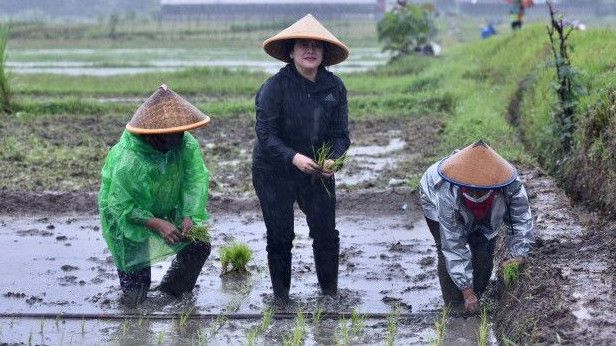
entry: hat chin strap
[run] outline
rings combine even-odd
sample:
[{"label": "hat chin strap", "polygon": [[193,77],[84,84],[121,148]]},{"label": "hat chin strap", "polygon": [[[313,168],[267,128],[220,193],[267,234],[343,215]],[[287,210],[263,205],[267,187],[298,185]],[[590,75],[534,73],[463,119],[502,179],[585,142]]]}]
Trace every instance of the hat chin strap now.
[{"label": "hat chin strap", "polygon": [[492,190],[489,190],[488,192],[480,197],[474,197],[470,195],[465,192],[462,193],[465,199],[469,200],[470,202],[477,203],[481,203],[485,201],[489,198],[492,193]]}]

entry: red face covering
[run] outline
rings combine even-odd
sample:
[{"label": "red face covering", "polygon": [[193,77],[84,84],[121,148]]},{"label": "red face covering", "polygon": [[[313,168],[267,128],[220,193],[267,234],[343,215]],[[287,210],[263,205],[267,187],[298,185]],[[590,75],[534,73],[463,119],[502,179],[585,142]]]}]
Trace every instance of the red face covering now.
[{"label": "red face covering", "polygon": [[490,214],[493,204],[495,195],[494,191],[490,191],[490,195],[484,200],[480,202],[473,201],[468,199],[463,193],[468,193],[469,190],[465,188],[461,188],[462,196],[462,201],[465,207],[474,215],[476,219],[480,220],[485,218]]}]

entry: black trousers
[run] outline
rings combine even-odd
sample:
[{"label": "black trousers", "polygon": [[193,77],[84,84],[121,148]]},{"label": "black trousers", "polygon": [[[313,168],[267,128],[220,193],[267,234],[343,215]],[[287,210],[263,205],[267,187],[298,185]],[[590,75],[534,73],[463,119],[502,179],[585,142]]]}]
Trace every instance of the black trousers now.
[{"label": "black trousers", "polygon": [[[192,243],[177,254],[172,263],[169,269],[161,281],[160,290],[175,296],[179,297],[182,293],[191,291],[195,285],[199,274],[203,266],[211,251],[211,244],[198,241]],[[126,273],[122,271],[118,270],[121,288],[124,294],[124,299],[127,304],[132,305],[137,304],[145,299],[151,284],[151,268],[149,267],[130,273]]]},{"label": "black trousers", "polygon": [[338,264],[339,258],[339,232],[335,228],[335,208],[336,200],[334,178],[323,180],[298,172],[281,172],[269,167],[261,167],[253,165],[252,177],[255,190],[259,199],[267,232],[267,242],[268,264],[275,296],[284,299],[288,298],[291,276],[291,257],[292,242],[294,238],[294,203],[297,202],[300,208],[305,215],[309,229],[309,235],[313,240],[313,249],[317,278],[324,294],[335,294],[337,290]]},{"label": "black trousers", "polygon": [[[485,290],[489,282],[493,268],[493,258],[497,236],[489,241],[481,232],[472,232],[468,238],[468,244],[470,248],[472,258],[473,278],[473,286],[475,294],[479,297]],[[445,304],[454,304],[463,302],[463,298],[462,293],[455,284],[447,271],[443,254],[441,249],[440,228],[440,224],[436,221],[426,218],[429,229],[436,243],[438,256],[437,265],[439,280],[443,297]]]}]

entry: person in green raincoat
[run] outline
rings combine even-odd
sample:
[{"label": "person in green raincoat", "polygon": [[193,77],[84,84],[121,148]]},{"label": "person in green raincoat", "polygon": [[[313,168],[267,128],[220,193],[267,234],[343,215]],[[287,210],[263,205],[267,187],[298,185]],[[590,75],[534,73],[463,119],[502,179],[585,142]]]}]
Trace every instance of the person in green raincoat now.
[{"label": "person in green raincoat", "polygon": [[203,160],[199,143],[187,130],[207,125],[211,119],[163,84],[134,114],[120,140],[109,152],[103,168],[99,198],[99,209],[103,235],[116,265],[123,294],[122,301],[128,305],[134,306],[145,299],[151,283],[151,265],[173,254],[178,254],[161,282],[159,290],[178,297],[194,288],[198,276],[211,250],[210,242],[188,241],[186,235],[193,225],[201,225],[209,218],[206,209],[209,174]]}]

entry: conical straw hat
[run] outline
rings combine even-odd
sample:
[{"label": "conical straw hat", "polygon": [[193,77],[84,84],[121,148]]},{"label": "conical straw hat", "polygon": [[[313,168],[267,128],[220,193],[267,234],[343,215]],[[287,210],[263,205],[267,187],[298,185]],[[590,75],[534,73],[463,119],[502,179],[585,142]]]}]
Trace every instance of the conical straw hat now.
[{"label": "conical straw hat", "polygon": [[211,119],[198,109],[173,91],[164,84],[163,84],[137,109],[132,118],[126,126],[127,131],[137,134],[160,134],[181,132],[207,125]]},{"label": "conical straw hat", "polygon": [[504,159],[483,141],[479,140],[445,159],[438,165],[438,173],[446,180],[454,184],[461,186],[479,189],[492,189],[506,186],[513,182],[517,176],[517,171],[509,162]]},{"label": "conical straw hat", "polygon": [[331,33],[318,21],[310,14],[307,15],[274,36],[264,41],[263,47],[267,54],[275,58],[285,62],[292,62],[287,50],[286,41],[290,39],[312,39],[324,41],[325,45],[323,61],[323,65],[328,66],[337,64],[345,60],[349,54],[349,49]]}]

